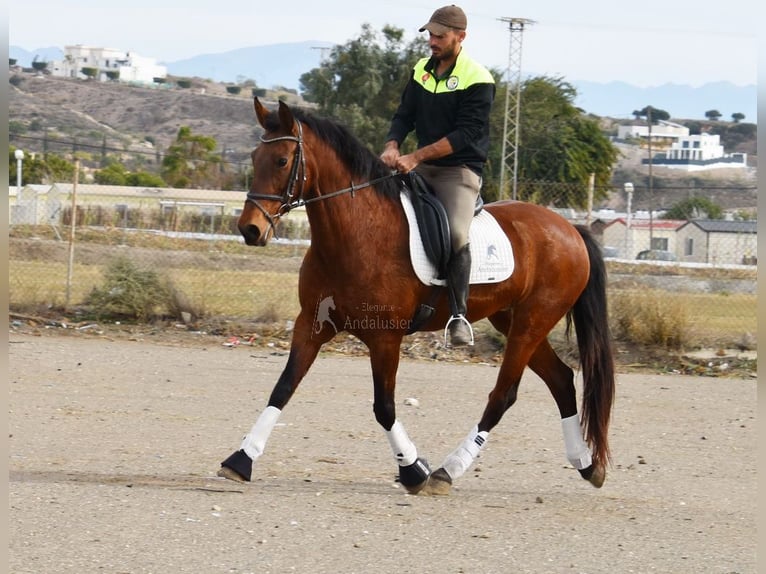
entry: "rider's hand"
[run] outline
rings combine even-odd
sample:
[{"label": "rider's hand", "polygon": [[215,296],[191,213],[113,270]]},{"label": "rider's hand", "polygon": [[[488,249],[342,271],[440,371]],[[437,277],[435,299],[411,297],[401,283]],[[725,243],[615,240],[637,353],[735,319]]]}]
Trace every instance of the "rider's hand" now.
[{"label": "rider's hand", "polygon": [[407,154],[405,155],[400,155],[397,160],[395,166],[397,170],[401,173],[408,173],[414,169],[419,163],[415,157],[415,154]]},{"label": "rider's hand", "polygon": [[388,142],[383,152],[380,157],[384,164],[393,169],[397,169],[397,164],[400,154],[398,147],[395,142]]}]

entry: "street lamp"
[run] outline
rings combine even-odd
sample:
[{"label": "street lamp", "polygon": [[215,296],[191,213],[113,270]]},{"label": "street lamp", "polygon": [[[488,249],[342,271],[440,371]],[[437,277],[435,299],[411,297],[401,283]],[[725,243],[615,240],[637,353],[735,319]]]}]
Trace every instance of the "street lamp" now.
[{"label": "street lamp", "polygon": [[634,185],[630,182],[624,182],[624,189],[627,195],[627,207],[626,230],[625,244],[626,248],[626,258],[632,258],[631,239],[632,208],[632,198],[634,189]]},{"label": "street lamp", "polygon": [[20,149],[16,149],[14,155],[17,161],[17,195],[21,193],[22,177],[22,164],[24,157],[24,152]]}]

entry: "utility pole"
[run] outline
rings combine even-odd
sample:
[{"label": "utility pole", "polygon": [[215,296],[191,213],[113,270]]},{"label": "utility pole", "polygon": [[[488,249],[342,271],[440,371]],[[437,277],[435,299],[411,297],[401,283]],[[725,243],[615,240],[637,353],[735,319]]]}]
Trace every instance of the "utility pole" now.
[{"label": "utility pole", "polygon": [[653,172],[652,168],[653,164],[652,149],[652,107],[648,105],[647,110],[648,132],[648,179],[649,213],[649,249],[653,250]]},{"label": "utility pole", "polygon": [[326,61],[327,55],[332,49],[332,47],[326,46],[312,46],[311,49],[320,51],[320,67]]},{"label": "utility pole", "polygon": [[532,19],[504,17],[500,21],[507,22],[510,35],[504,122],[502,150],[502,161],[500,179],[499,200],[507,197],[507,174],[510,170],[512,182],[512,199],[517,200],[519,127],[521,90],[521,69],[523,32],[526,25],[535,24]]}]

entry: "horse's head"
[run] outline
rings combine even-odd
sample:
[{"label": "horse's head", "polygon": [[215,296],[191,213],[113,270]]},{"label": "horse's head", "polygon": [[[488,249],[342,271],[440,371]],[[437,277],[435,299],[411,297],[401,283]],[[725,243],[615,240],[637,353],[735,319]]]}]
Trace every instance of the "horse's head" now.
[{"label": "horse's head", "polygon": [[269,112],[256,97],[254,103],[257,120],[265,131],[260,144],[251,154],[254,173],[243,210],[238,220],[238,228],[248,245],[265,245],[271,236],[275,234],[275,225],[282,214],[288,210],[291,203],[300,198],[303,190],[306,173],[302,129],[287,105],[280,101],[278,112]]}]

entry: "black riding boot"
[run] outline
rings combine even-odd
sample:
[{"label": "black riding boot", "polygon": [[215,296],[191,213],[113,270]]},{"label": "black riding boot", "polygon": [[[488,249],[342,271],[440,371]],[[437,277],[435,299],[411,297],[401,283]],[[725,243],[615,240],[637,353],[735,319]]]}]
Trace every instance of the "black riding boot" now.
[{"label": "black riding boot", "polygon": [[470,245],[466,244],[457,251],[453,252],[448,265],[447,276],[447,281],[449,289],[452,316],[447,324],[450,335],[450,342],[451,346],[473,345],[474,341],[472,327],[466,318],[471,262]]}]

